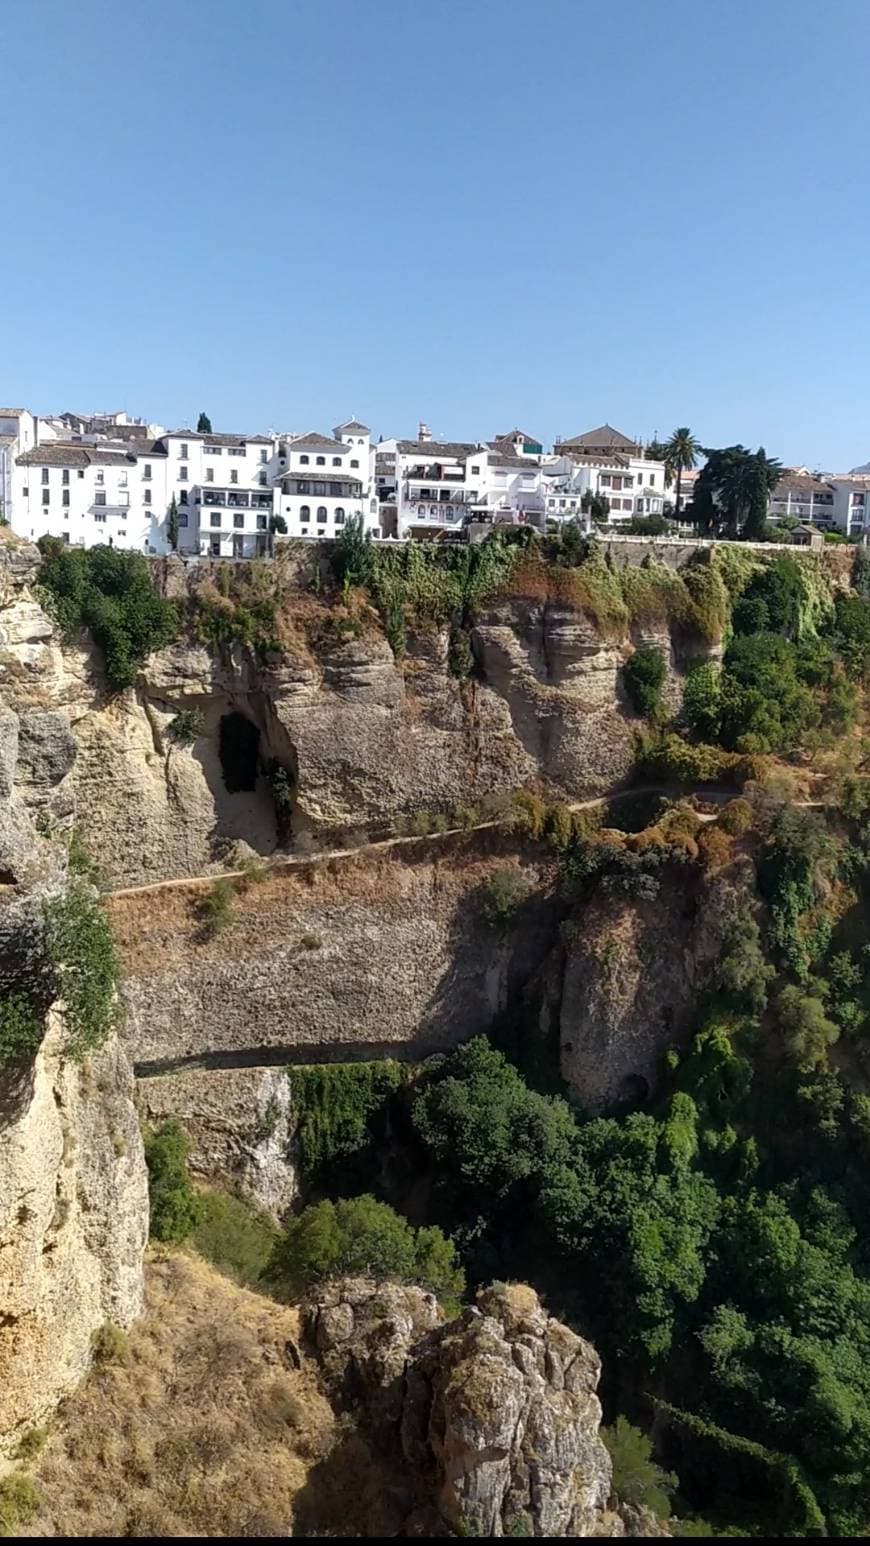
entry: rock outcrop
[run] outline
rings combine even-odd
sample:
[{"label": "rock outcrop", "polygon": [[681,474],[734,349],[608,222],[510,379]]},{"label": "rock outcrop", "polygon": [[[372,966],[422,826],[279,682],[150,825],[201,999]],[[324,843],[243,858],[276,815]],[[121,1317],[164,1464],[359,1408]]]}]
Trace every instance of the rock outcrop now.
[{"label": "rock outcrop", "polygon": [[434,1297],[418,1288],[351,1280],[333,1286],[306,1311],[305,1324],[332,1398],[357,1410],[381,1451],[394,1455],[399,1494],[404,1493],[409,1512],[390,1533],[489,1536],[519,1534],[551,1537],[668,1533],[641,1510],[620,1514],[617,1502],[610,1508],[611,1462],[600,1436],[601,1408],[596,1392],[602,1366],[593,1347],[546,1313],[533,1290],[521,1285],[490,1287],[454,1321],[446,1322]]},{"label": "rock outcrop", "polygon": [[72,771],[76,748],[64,700],[69,684],[64,659],[32,587],[38,563],[37,551],[0,534],[0,1002],[22,992],[45,1017],[46,1033],[35,1061],[0,1068],[0,1461],[11,1453],[24,1431],[45,1419],[88,1367],[93,1332],[108,1319],[125,1326],[139,1313],[142,1295],[142,1260],[147,1232],[147,1187],[129,1063],[115,1039],[80,1066],[65,1057],[58,1013],[50,1006],[53,986],[44,951],[43,900],[60,892],[66,883],[66,837],[73,817]]}]

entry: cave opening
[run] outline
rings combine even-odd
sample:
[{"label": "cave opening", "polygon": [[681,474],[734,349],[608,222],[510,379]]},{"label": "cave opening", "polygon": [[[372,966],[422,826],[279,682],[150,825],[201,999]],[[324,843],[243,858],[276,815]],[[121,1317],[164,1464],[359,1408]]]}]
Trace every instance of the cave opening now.
[{"label": "cave opening", "polygon": [[231,793],[252,791],[256,788],[259,765],[259,751],[260,731],[244,714],[234,711],[221,716],[219,728],[219,753],[225,789]]}]

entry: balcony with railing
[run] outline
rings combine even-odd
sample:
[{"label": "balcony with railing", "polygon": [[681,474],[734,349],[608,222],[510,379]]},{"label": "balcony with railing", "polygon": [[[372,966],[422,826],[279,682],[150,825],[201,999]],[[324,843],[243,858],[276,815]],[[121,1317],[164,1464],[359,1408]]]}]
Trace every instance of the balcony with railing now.
[{"label": "balcony with railing", "polygon": [[406,470],[404,475],[407,481],[411,482],[428,484],[437,482],[460,483],[465,482],[465,467],[459,467],[454,468],[437,463],[435,464],[416,464]]}]

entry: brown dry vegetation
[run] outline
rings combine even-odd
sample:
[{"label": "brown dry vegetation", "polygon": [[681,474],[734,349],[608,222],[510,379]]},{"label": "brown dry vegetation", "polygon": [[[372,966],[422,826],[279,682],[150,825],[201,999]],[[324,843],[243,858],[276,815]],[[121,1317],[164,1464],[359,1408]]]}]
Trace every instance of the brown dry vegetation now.
[{"label": "brown dry vegetation", "polygon": [[39,1512],[23,1533],[32,1536],[286,1536],[294,1534],[294,1513],[300,1526],[352,1519],[360,1534],[382,1481],[363,1441],[337,1421],[318,1388],[314,1368],[304,1360],[297,1371],[287,1343],[298,1345],[298,1311],[235,1286],[197,1258],[175,1252],[153,1258],[147,1266],[147,1314],[129,1335],[110,1336],[81,1390],[64,1405],[32,1473],[42,1500]]}]

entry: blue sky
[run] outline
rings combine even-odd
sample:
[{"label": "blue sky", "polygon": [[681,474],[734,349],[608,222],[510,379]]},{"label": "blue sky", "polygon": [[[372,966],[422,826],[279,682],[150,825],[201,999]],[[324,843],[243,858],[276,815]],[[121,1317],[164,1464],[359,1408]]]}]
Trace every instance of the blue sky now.
[{"label": "blue sky", "polygon": [[480,0],[77,0],[38,0],[4,8],[1,119],[5,152],[0,397],[43,411],[123,408],[169,424],[192,423],[202,407],[222,429],[325,428],[354,413],[383,434],[410,434],[421,416],[438,435],[485,438],[518,424],[548,441],[607,421],[640,436],[688,423],[705,443],[763,442],[770,454],[836,471],[870,458],[868,134],[863,83],[870,53],[870,3],[854,0]]}]

